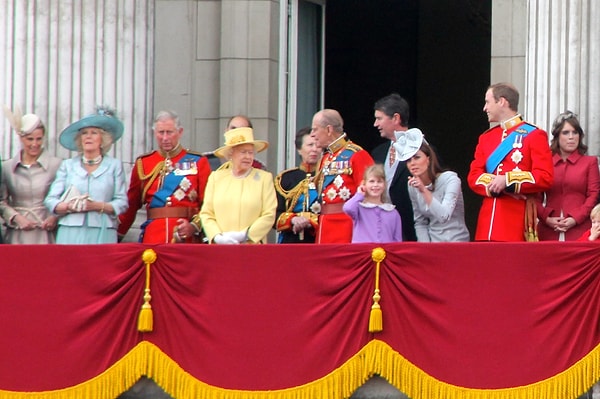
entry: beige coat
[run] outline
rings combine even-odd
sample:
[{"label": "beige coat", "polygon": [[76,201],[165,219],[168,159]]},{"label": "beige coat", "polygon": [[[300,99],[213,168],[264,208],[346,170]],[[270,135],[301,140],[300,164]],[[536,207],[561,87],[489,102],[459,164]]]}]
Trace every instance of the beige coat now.
[{"label": "beige coat", "polygon": [[43,203],[45,197],[60,165],[61,159],[49,155],[45,150],[40,156],[37,163],[28,167],[21,164],[21,151],[17,156],[2,163],[2,174],[0,184],[0,214],[5,221],[6,229],[4,241],[10,244],[40,244],[55,243],[55,231],[50,232],[40,229],[36,229],[28,231],[18,230],[16,225],[13,221],[14,216],[18,213],[39,224],[52,214],[45,207]]}]

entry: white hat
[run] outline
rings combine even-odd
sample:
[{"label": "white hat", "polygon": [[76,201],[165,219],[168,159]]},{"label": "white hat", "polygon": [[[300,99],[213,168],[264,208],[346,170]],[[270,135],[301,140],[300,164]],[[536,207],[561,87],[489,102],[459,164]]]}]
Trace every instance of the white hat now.
[{"label": "white hat", "polygon": [[396,140],[393,144],[396,151],[396,160],[405,161],[414,156],[419,150],[424,140],[424,136],[420,129],[416,128],[412,128],[405,131],[395,131],[394,133]]},{"label": "white hat", "polygon": [[43,126],[43,124],[40,117],[34,114],[27,114],[22,116],[22,111],[21,113],[20,107],[16,106],[14,113],[4,104],[4,113],[10,124],[13,129],[22,137],[30,134],[36,129]]}]

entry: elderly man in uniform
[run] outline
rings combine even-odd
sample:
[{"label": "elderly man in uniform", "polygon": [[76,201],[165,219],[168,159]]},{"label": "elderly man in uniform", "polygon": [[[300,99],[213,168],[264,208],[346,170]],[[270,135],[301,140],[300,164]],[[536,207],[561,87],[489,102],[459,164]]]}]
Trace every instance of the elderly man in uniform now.
[{"label": "elderly man in uniform", "polygon": [[547,132],[523,120],[517,112],[518,108],[519,94],[515,87],[506,83],[490,85],[485,95],[485,104],[483,110],[487,114],[489,122],[498,124],[480,135],[467,180],[471,189],[483,198],[476,229],[475,241],[537,241],[535,230],[536,217],[534,213],[536,204],[531,195],[545,191],[551,187],[553,182],[553,170],[552,155],[549,148]]},{"label": "elderly man in uniform", "polygon": [[126,213],[119,216],[120,223],[118,232],[121,237],[125,235],[135,219],[137,210],[144,206],[147,212],[147,220],[141,227],[140,242],[149,243],[195,242],[201,234],[201,225],[197,215],[202,205],[205,187],[211,170],[207,158],[184,149],[180,142],[183,132],[178,115],[171,111],[160,111],[155,118],[153,129],[159,149],[138,157],[132,170],[128,193],[129,207]]},{"label": "elderly man in uniform", "polygon": [[316,243],[350,243],[352,238],[352,219],[344,213],[342,208],[344,203],[355,194],[362,181],[363,175],[366,168],[374,163],[369,153],[348,139],[343,127],[343,120],[338,111],[331,109],[323,109],[313,116],[311,136],[317,140],[317,146],[325,149],[321,160],[317,177],[317,188],[320,198],[321,206]]}]

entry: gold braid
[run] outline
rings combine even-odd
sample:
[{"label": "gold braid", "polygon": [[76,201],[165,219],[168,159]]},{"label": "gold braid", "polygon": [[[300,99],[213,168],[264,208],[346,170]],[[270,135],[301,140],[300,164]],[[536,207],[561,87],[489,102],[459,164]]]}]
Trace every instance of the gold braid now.
[{"label": "gold braid", "polygon": [[165,163],[164,161],[158,162],[149,174],[144,174],[143,163],[142,165],[141,159],[138,158],[137,162],[137,169],[139,178],[142,182],[149,178],[148,182],[143,186],[141,203],[144,203],[147,192],[153,183],[160,174],[164,167]]},{"label": "gold braid", "polygon": [[295,207],[299,199],[302,194],[306,194],[310,182],[308,178],[305,178],[287,193],[286,198],[286,209],[291,211]]}]

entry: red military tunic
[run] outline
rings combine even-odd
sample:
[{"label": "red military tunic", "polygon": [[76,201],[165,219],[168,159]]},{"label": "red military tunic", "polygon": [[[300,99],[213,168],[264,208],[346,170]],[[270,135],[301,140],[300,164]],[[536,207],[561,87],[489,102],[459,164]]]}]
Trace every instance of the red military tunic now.
[{"label": "red military tunic", "polygon": [[[126,234],[136,217],[137,210],[144,206],[147,212],[147,221],[142,226],[141,242],[148,243],[167,243],[172,242],[174,229],[177,225],[177,219],[184,218],[190,220],[197,215],[202,204],[206,185],[208,177],[211,172],[209,163],[206,157],[187,151],[180,146],[169,154],[159,151],[155,151],[137,158],[131,176],[128,192],[129,207],[127,211],[119,216],[120,224],[118,228],[119,235]],[[188,237],[185,242],[192,242],[194,238]]]},{"label": "red military tunic", "polygon": [[320,212],[316,243],[350,243],[352,239],[352,219],[343,212],[342,208],[344,203],[355,194],[362,181],[365,169],[375,163],[367,151],[361,147],[347,140],[345,134],[328,146],[321,160],[317,179],[318,185],[318,190],[322,206]]},{"label": "red military tunic", "polygon": [[[521,131],[525,123],[518,116],[504,123],[513,123],[506,131],[499,125],[488,130],[480,136],[467,180],[470,187],[475,193],[484,197],[479,215],[475,236],[475,240],[486,241],[524,241],[526,195],[541,192],[551,188],[553,181],[553,165],[546,132],[530,124],[531,132],[521,139],[516,138],[510,151],[501,161],[493,171],[486,171],[486,161],[503,140],[514,131]],[[507,188],[501,195],[494,197],[489,193],[488,186],[496,175],[505,175]]]}]

